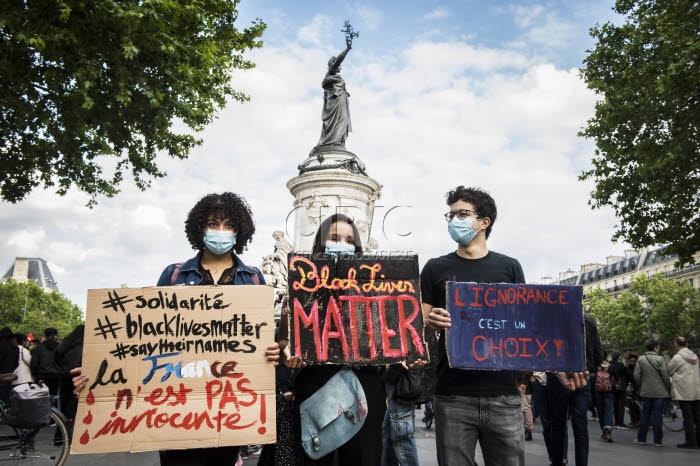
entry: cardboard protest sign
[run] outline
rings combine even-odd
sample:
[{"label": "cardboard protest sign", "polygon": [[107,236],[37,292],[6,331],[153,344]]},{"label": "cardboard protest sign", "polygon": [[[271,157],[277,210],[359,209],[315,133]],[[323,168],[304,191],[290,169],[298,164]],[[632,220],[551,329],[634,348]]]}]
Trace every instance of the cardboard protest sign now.
[{"label": "cardboard protest sign", "polygon": [[584,327],[582,305],[582,288],[577,286],[532,285],[518,284],[486,284],[447,282],[447,309],[451,317],[451,326],[446,333],[446,345],[450,366],[455,368],[493,370],[510,369],[519,370],[579,372],[585,370]]},{"label": "cardboard protest sign", "polygon": [[275,377],[274,365],[266,359],[265,350],[274,340],[273,288],[265,286],[175,286],[165,287],[102,289],[88,291],[82,371],[90,380],[81,395],[75,422],[71,453],[89,453],[175,449],[268,443],[276,440]]},{"label": "cardboard protest sign", "polygon": [[289,257],[288,275],[290,319],[290,342],[292,354],[300,356],[308,364],[334,363],[339,364],[379,365],[406,360],[428,359],[423,340],[423,322],[420,301],[420,291],[417,256],[346,256],[308,255],[291,253]]}]

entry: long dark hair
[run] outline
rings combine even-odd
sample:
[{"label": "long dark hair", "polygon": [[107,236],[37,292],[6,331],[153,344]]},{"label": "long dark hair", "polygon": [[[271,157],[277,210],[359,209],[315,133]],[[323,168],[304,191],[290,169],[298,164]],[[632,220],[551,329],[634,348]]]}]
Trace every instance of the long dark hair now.
[{"label": "long dark hair", "polygon": [[355,252],[360,254],[363,252],[359,230],[353,220],[346,215],[338,213],[330,216],[323,221],[320,226],[315,237],[312,250],[312,253],[316,254],[325,252],[326,238],[333,224],[339,222],[345,223],[351,226],[353,230],[353,234],[355,242]]}]

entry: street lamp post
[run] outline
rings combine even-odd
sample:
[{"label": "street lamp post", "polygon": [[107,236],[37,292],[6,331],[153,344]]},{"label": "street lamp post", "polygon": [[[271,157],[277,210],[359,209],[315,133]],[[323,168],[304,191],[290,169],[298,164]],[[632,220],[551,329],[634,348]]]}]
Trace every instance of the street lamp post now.
[{"label": "street lamp post", "polygon": [[28,280],[25,284],[25,300],[23,312],[23,323],[26,319],[26,315],[27,309],[28,296],[29,282]]}]

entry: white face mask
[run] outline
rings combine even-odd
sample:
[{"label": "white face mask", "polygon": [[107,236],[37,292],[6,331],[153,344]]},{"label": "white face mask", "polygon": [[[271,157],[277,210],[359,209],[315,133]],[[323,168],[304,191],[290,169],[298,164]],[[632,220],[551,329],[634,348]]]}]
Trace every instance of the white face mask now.
[{"label": "white face mask", "polygon": [[327,241],[325,247],[325,253],[331,255],[354,254],[356,249],[354,245],[344,242],[337,242]]}]

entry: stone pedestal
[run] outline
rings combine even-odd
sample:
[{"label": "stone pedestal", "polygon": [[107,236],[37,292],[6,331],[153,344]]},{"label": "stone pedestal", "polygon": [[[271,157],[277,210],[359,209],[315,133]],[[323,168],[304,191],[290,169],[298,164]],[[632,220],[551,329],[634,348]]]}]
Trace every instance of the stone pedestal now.
[{"label": "stone pedestal", "polygon": [[369,236],[375,202],[381,195],[381,185],[375,180],[365,174],[365,165],[353,154],[342,149],[311,154],[299,167],[300,174],[287,182],[287,186],[294,198],[294,250],[300,252],[311,252],[314,237],[321,222],[333,213],[342,213],[354,219],[360,232],[362,243],[366,250],[370,244]]}]

